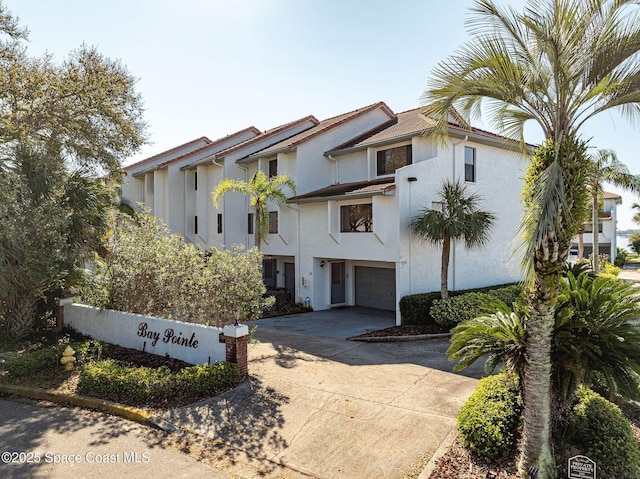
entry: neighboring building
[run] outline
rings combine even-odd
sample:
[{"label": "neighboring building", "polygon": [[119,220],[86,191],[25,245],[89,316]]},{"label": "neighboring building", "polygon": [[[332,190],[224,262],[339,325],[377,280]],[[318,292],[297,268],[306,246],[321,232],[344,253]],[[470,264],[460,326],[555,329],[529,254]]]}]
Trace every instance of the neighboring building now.
[{"label": "neighboring building", "polygon": [[[609,255],[609,262],[614,263],[617,251],[617,206],[622,204],[622,200],[621,196],[613,193],[604,192],[602,196],[602,208],[599,212],[598,217],[598,243],[599,253]],[[584,251],[583,256],[587,260],[593,251],[593,227],[591,218],[584,224],[583,243]],[[576,260],[578,257],[578,239],[576,236],[572,243],[570,256],[570,260]]]},{"label": "neighboring building", "polygon": [[[172,229],[204,247],[230,247],[234,244],[254,245],[247,199],[236,193],[226,195],[219,211],[213,207],[210,194],[222,177],[249,179],[259,169],[270,175],[290,174],[298,188],[288,207],[270,206],[271,230],[263,246],[265,283],[269,286],[287,287],[299,303],[308,297],[316,310],[345,305],[360,305],[395,311],[400,322],[398,303],[402,295],[439,290],[441,249],[422,243],[410,233],[410,222],[424,207],[434,207],[438,190],[444,179],[463,179],[470,192],[478,192],[483,198],[482,208],[494,213],[498,219],[485,248],[467,251],[462,244],[453,245],[449,276],[451,290],[511,282],[522,278],[519,259],[512,257],[513,245],[522,212],[520,198],[526,160],[512,142],[486,131],[461,129],[451,117],[447,147],[438,146],[427,133],[434,124],[417,109],[397,114],[381,102],[322,121],[308,117],[263,133],[251,128],[214,142],[176,148],[126,168],[129,184],[122,188],[125,198],[154,204],[153,212],[167,221]],[[162,200],[158,200],[158,187],[163,189]],[[149,185],[154,184],[153,194],[149,195]]]}]

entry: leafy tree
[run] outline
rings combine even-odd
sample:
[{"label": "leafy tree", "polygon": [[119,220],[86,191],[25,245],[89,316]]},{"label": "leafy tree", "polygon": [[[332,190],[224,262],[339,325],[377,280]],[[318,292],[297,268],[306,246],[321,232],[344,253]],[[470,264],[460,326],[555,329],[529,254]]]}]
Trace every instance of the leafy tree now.
[{"label": "leafy tree", "polygon": [[262,243],[269,231],[269,216],[267,206],[268,201],[274,202],[279,206],[286,206],[287,196],[284,191],[284,188],[288,188],[294,195],[296,191],[296,187],[294,181],[287,175],[280,175],[269,177],[262,171],[258,171],[253,176],[249,182],[235,179],[225,179],[220,182],[212,193],[213,202],[216,208],[219,207],[221,199],[227,192],[236,191],[241,193],[250,197],[250,205],[253,209],[254,213],[255,229],[255,247],[260,248]]},{"label": "leafy tree", "polygon": [[525,264],[532,287],[528,288],[527,342],[526,349],[529,360],[524,374],[524,421],[519,468],[521,476],[535,471],[539,479],[556,478],[556,471],[552,448],[551,388],[551,349],[554,312],[560,288],[562,266],[566,260],[571,240],[584,218],[579,201],[584,187],[585,149],[579,145],[580,130],[585,121],[606,110],[614,109],[635,120],[640,114],[640,64],[637,60],[640,25],[636,2],[631,0],[530,0],[522,14],[510,7],[500,8],[492,0],[476,0],[469,23],[472,39],[436,68],[423,97],[426,106],[424,111],[436,121],[434,132],[442,141],[446,138],[451,110],[456,107],[467,128],[472,115],[487,117],[502,133],[519,141],[524,150],[524,124],[531,119],[540,126],[546,138],[544,160],[528,172],[529,183],[525,195],[528,211],[524,218],[523,229],[527,244]]},{"label": "leafy tree", "polygon": [[207,252],[185,241],[181,235],[171,233],[162,221],[146,212],[135,214],[135,220],[125,214],[118,214],[104,259],[97,257],[95,270],[89,275],[82,291],[83,299],[94,306],[184,321],[222,326],[233,323],[238,312],[244,320],[257,319],[270,301],[262,297],[265,291],[261,271],[262,256],[256,248],[244,253],[238,249],[223,252],[214,249]]},{"label": "leafy tree", "polygon": [[637,210],[637,211],[632,218],[632,220],[636,223],[640,224],[640,204],[636,203],[633,203],[632,205],[632,209]]},{"label": "leafy tree", "polygon": [[115,202],[114,184],[121,178],[120,161],[135,152],[145,140],[145,125],[142,119],[141,97],[135,91],[135,80],[120,63],[104,57],[94,48],[82,46],[61,63],[56,63],[50,55],[30,57],[24,45],[28,33],[0,3],[0,172],[1,202],[0,211],[0,326],[16,337],[25,336],[46,317],[45,300],[54,298],[62,288],[71,285],[79,276],[78,271],[88,253],[99,245],[106,232],[105,214]]},{"label": "leafy tree", "polygon": [[496,216],[491,213],[479,210],[480,197],[476,194],[467,194],[465,186],[458,181],[445,180],[439,190],[437,200],[441,205],[441,209],[434,209],[424,208],[420,214],[413,219],[411,226],[414,233],[426,242],[437,245],[442,245],[441,272],[441,299],[448,299],[448,270],[450,258],[451,241],[464,240],[466,247],[471,248],[483,246],[487,241]]},{"label": "leafy tree", "polygon": [[630,173],[626,165],[619,161],[614,151],[601,149],[596,151],[596,153],[587,157],[589,164],[589,169],[587,181],[591,197],[593,248],[593,268],[595,273],[599,273],[599,266],[598,223],[599,199],[603,194],[603,183],[606,182],[625,189],[636,192],[640,190],[640,178]]},{"label": "leafy tree", "polygon": [[638,232],[634,232],[629,236],[629,240],[630,247],[636,254],[640,254],[640,233]]}]

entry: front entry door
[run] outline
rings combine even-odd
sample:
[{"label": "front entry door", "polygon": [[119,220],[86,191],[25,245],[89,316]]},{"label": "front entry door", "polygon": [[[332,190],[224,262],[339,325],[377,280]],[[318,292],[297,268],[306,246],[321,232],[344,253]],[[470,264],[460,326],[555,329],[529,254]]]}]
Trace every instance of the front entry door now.
[{"label": "front entry door", "polygon": [[331,304],[342,304],[346,302],[345,291],[345,263],[341,262],[333,262],[331,265]]}]

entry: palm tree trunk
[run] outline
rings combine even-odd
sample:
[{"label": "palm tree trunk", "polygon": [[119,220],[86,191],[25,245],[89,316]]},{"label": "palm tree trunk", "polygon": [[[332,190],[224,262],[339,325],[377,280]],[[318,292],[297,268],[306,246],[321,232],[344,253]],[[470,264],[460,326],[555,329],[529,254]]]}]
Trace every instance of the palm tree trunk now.
[{"label": "palm tree trunk", "polygon": [[254,245],[259,251],[261,246],[262,240],[262,228],[260,223],[261,219],[260,214],[260,202],[257,202],[255,206],[254,213]]},{"label": "palm tree trunk", "polygon": [[595,274],[599,273],[600,266],[599,265],[599,255],[598,232],[598,197],[596,193],[592,198],[593,199],[592,210],[592,243],[593,249],[592,253],[593,259],[593,270]]},{"label": "palm tree trunk", "polygon": [[555,479],[557,475],[552,444],[552,385],[551,376],[552,372],[551,353],[555,308],[562,281],[558,265],[563,264],[558,243],[551,240],[536,252],[535,267],[535,282],[527,293],[528,314],[525,320],[527,335],[525,346],[526,356],[523,381],[525,408],[524,406],[521,454],[518,467],[522,478],[534,477],[538,479]]},{"label": "palm tree trunk", "polygon": [[582,262],[584,258],[584,229],[585,228],[581,227],[578,233],[578,256],[577,260],[578,262]]},{"label": "palm tree trunk", "polygon": [[448,270],[450,257],[451,237],[445,236],[443,243],[442,253],[441,268],[441,299],[448,299]]}]

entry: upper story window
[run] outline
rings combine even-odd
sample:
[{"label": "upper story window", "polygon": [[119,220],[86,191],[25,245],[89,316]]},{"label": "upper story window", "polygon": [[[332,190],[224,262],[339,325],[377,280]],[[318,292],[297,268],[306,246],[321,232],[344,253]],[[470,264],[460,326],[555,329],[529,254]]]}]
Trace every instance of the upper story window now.
[{"label": "upper story window", "polygon": [[277,160],[278,159],[273,159],[268,162],[268,174],[269,178],[274,177],[278,175]]},{"label": "upper story window", "polygon": [[217,214],[217,233],[220,234],[223,232],[223,218],[222,214]]},{"label": "upper story window", "polygon": [[272,234],[277,234],[278,232],[278,212],[276,211],[271,211],[273,212],[269,212],[269,233]]},{"label": "upper story window", "polygon": [[470,182],[476,182],[476,152],[475,148],[465,146],[465,158],[464,156],[465,164],[465,181]]},{"label": "upper story window", "polygon": [[341,218],[341,232],[372,232],[372,204],[360,204],[356,205],[351,205],[341,206],[340,210]]},{"label": "upper story window", "polygon": [[250,234],[254,234],[254,215],[253,213],[249,213],[247,217],[247,233]]},{"label": "upper story window", "polygon": [[194,190],[197,191],[198,187],[198,179],[197,172],[194,172]]},{"label": "upper story window", "polygon": [[[593,233],[593,230],[592,223],[590,222],[584,224],[584,233]],[[603,233],[603,222],[599,221],[598,224],[598,233]]]},{"label": "upper story window", "polygon": [[393,174],[397,169],[412,163],[412,145],[407,145],[403,146],[377,151],[377,175]]}]

